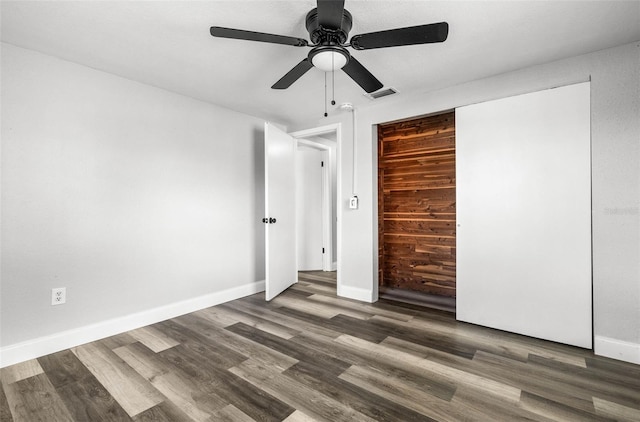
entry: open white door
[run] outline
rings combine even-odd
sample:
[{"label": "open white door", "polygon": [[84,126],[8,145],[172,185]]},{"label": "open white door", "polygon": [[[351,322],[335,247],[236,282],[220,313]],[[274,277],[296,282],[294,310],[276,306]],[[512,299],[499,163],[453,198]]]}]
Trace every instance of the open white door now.
[{"label": "open white door", "polygon": [[265,221],[266,231],[265,235],[266,243],[265,251],[266,273],[266,283],[265,288],[267,301],[271,300],[297,281],[296,247],[295,156],[295,142],[293,137],[269,123],[265,123]]}]

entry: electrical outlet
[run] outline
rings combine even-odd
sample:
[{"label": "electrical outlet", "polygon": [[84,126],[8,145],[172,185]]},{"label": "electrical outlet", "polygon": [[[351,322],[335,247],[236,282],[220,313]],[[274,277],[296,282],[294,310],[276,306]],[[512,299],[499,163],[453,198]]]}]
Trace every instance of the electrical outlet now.
[{"label": "electrical outlet", "polygon": [[53,305],[58,305],[66,303],[66,290],[65,286],[60,288],[52,288],[51,303]]}]

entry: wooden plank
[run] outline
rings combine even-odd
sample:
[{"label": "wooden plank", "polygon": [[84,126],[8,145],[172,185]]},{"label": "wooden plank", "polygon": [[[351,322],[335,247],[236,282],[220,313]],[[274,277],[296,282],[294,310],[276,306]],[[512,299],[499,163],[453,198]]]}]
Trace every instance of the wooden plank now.
[{"label": "wooden plank", "polygon": [[309,361],[321,366],[328,372],[338,374],[345,370],[349,365],[340,359],[333,358],[317,350],[299,344],[295,344],[241,323],[238,323],[232,326],[226,328],[228,330],[256,342],[301,361]]},{"label": "wooden plank", "polygon": [[296,411],[286,418],[283,422],[315,422],[319,420],[314,418],[313,418],[302,412],[298,410],[296,410]]},{"label": "wooden plank", "polygon": [[370,367],[362,366],[353,366],[340,375],[341,379],[365,389],[376,395],[386,397],[407,408],[411,409],[437,421],[452,421],[473,420],[473,414],[467,411],[462,406],[458,407],[452,406],[448,401],[438,398],[419,386],[409,386],[403,381],[387,375]]},{"label": "wooden plank", "polygon": [[56,391],[75,421],[124,421],[129,420],[129,416],[121,406],[99,381],[92,374],[77,381],[65,384],[64,386],[56,388]]},{"label": "wooden plank", "polygon": [[0,422],[13,422],[13,417],[12,417],[10,409],[2,383],[0,383]]},{"label": "wooden plank", "polygon": [[282,371],[294,364],[298,362],[298,360],[287,355],[279,352],[264,345],[253,341],[243,336],[227,330],[220,330],[207,326],[207,324],[193,315],[191,319],[181,318],[181,322],[187,324],[212,340],[223,344],[227,347],[246,357],[250,357],[261,364],[275,368]]},{"label": "wooden plank", "polygon": [[163,402],[141,413],[133,418],[133,421],[138,422],[192,422],[193,420],[170,401],[163,401]]},{"label": "wooden plank", "polygon": [[67,350],[45,356],[38,359],[47,376],[75,420],[89,420],[93,421],[110,420],[128,420],[129,416],[120,405],[93,375],[71,351]]},{"label": "wooden plank", "polygon": [[568,422],[587,422],[591,421],[598,422],[611,422],[610,418],[599,416],[590,412],[575,408],[535,394],[523,390],[520,401],[519,407],[541,416],[554,420],[560,420]]},{"label": "wooden plank", "polygon": [[414,356],[408,353],[394,349],[384,345],[372,343],[349,335],[344,335],[337,338],[335,341],[349,346],[354,349],[371,356],[376,359],[384,359],[402,367],[407,366],[412,367],[416,371],[424,371],[442,376],[459,385],[465,385],[481,391],[485,394],[494,395],[508,402],[517,403],[521,393],[520,389],[495,381],[491,379],[458,369],[457,368]]},{"label": "wooden plank", "polygon": [[0,371],[0,378],[3,385],[7,385],[19,381],[23,380],[36,375],[41,374],[44,372],[39,362],[35,359],[31,359],[26,361],[3,368]]},{"label": "wooden plank", "polygon": [[149,326],[134,330],[130,332],[131,336],[142,343],[156,353],[162,351],[180,344],[179,342],[164,334],[152,326]]},{"label": "wooden plank", "polygon": [[596,411],[600,415],[620,421],[627,422],[636,422],[640,420],[640,409],[629,407],[613,402],[594,397],[593,400]]},{"label": "wooden plank", "polygon": [[243,412],[233,405],[229,404],[222,409],[213,414],[211,418],[212,421],[221,422],[254,422],[255,420]]},{"label": "wooden plank", "polygon": [[225,315],[229,318],[233,319],[236,322],[242,322],[253,327],[280,337],[286,339],[290,338],[297,334],[297,330],[291,329],[283,325],[269,321],[261,317],[245,313],[239,310],[224,306],[220,306],[215,308],[216,313]]},{"label": "wooden plank", "polygon": [[293,412],[293,408],[274,397],[258,389],[251,384],[228,371],[219,368],[207,359],[191,350],[176,347],[159,353],[172,367],[177,368],[186,376],[197,385],[199,393],[205,397],[219,397],[223,403],[228,403],[233,405],[253,419],[265,421],[280,421]]},{"label": "wooden plank", "polygon": [[5,385],[4,387],[8,405],[15,421],[51,421],[70,422],[74,420],[52,384],[44,373],[42,373]]},{"label": "wooden plank", "polygon": [[[195,374],[179,371],[180,367],[175,367],[169,359],[164,359],[162,354],[175,352],[174,347],[157,354],[153,352],[141,343],[136,343],[113,350],[138,373],[146,379],[182,413],[192,420],[201,421],[208,421],[213,413],[224,407],[227,403],[216,394],[203,391],[202,385],[198,382]],[[164,411],[157,409],[148,413],[153,414]]]},{"label": "wooden plank", "polygon": [[375,420],[345,405],[315,389],[309,387],[295,379],[269,369],[258,364],[251,360],[247,360],[240,365],[230,369],[231,372],[242,378],[263,390],[318,420],[330,422],[349,422],[354,421],[371,422]]},{"label": "wooden plank", "polygon": [[[378,126],[379,214],[379,282],[381,286],[400,288],[447,296],[455,296],[455,259],[454,252],[456,235],[455,216],[455,114],[452,112]],[[427,262],[414,262],[419,254],[431,255]],[[446,215],[445,221],[439,221],[438,214]],[[439,261],[434,261],[434,255],[442,257]],[[404,242],[409,246],[396,247]],[[449,264],[445,270],[445,261]]]},{"label": "wooden plank", "polygon": [[[286,370],[283,374],[292,378],[318,391],[322,391],[326,395],[347,406],[363,414],[376,420],[401,421],[434,421],[427,417],[385,397],[376,394],[366,389],[323,371],[321,366],[301,362]],[[377,404],[373,407],[371,403]]]},{"label": "wooden plank", "polygon": [[100,382],[130,416],[134,416],[162,402],[165,398],[143,378],[109,349],[97,343],[90,343],[70,349],[78,358]]}]

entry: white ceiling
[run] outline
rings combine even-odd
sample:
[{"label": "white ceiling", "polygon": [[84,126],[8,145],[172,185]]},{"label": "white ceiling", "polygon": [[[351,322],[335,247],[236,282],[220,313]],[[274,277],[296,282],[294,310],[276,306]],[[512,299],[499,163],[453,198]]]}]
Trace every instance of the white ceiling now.
[{"label": "white ceiling", "polygon": [[[307,12],[315,6],[315,0],[257,1],[3,1],[1,5],[1,37],[4,42],[34,50],[256,116],[286,124],[322,117],[324,110],[324,73],[314,68],[285,91],[271,90],[270,86],[307,55],[310,49],[211,37],[208,28],[214,25],[299,37],[309,39],[303,22]],[[450,26],[449,39],[441,44],[410,46],[354,52],[354,56],[388,87],[395,87],[403,95],[446,87],[472,80],[640,40],[640,1],[386,1],[346,0],[346,7],[353,15],[353,29],[349,35],[447,20]],[[346,74],[339,72],[335,76],[335,96],[338,105],[348,101],[360,108],[372,103]]]}]

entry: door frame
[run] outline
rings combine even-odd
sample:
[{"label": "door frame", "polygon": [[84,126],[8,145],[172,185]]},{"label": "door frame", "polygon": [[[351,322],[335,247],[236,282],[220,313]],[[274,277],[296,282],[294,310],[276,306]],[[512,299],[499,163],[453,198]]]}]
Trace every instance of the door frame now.
[{"label": "door frame", "polygon": [[322,153],[322,161],[328,164],[322,167],[321,174],[321,183],[322,201],[321,199],[322,240],[324,251],[322,258],[322,271],[332,271],[332,261],[333,251],[331,223],[331,176],[330,147],[321,143],[316,142],[305,139],[296,139],[298,146],[303,145],[318,150]]},{"label": "door frame", "polygon": [[[341,203],[342,193],[341,156],[340,152],[342,145],[342,132],[341,123],[327,125],[288,133],[299,143],[305,145],[313,144],[320,145],[328,150],[328,146],[310,141],[304,138],[316,137],[329,134],[335,134],[336,140],[336,186],[337,184],[336,213],[337,222],[336,233],[337,237],[336,242],[337,280],[337,292],[341,291],[342,282],[341,271],[341,266],[342,258],[341,254],[342,248],[342,208]],[[329,265],[327,268],[333,269],[332,256],[332,241],[329,244],[329,253],[325,253],[323,260],[323,271],[325,267],[325,260],[329,260]],[[329,176],[326,192],[330,196],[331,187],[330,170],[331,162],[326,168],[326,172]],[[331,237],[331,224],[330,217],[331,213],[329,211],[328,215],[329,221],[328,225],[323,224]],[[323,174],[323,181],[326,179]],[[323,189],[323,198],[325,193]],[[330,201],[328,201],[330,210]]]}]

